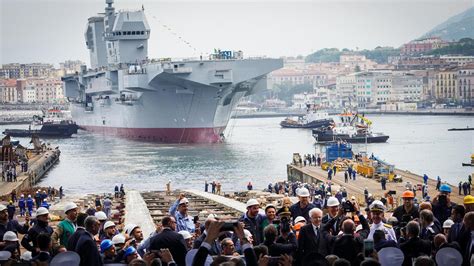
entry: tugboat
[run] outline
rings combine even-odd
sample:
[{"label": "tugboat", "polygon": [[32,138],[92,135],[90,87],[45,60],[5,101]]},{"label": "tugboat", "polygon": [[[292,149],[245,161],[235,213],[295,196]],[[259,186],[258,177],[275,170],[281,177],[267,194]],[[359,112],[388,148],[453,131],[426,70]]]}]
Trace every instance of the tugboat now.
[{"label": "tugboat", "polygon": [[382,133],[372,133],[370,126],[372,122],[363,116],[358,114],[345,113],[340,115],[341,116],[342,124],[335,127],[330,126],[326,128],[314,129],[312,130],[312,134],[318,143],[324,142],[339,141],[344,141],[350,143],[384,143],[388,140],[389,136]]},{"label": "tugboat", "polygon": [[71,137],[73,133],[77,135],[78,127],[74,121],[66,119],[65,118],[64,112],[58,109],[49,109],[44,116],[33,116],[33,122],[30,124],[28,129],[6,129],[2,134],[17,137],[29,137],[33,135],[36,135],[40,137]]},{"label": "tugboat", "polygon": [[313,108],[311,104],[307,104],[307,111],[306,115],[299,116],[297,120],[291,119],[292,118],[287,118],[281,122],[280,121],[280,126],[284,128],[321,128],[328,127],[334,123],[333,119],[329,117],[327,112],[318,111]]}]

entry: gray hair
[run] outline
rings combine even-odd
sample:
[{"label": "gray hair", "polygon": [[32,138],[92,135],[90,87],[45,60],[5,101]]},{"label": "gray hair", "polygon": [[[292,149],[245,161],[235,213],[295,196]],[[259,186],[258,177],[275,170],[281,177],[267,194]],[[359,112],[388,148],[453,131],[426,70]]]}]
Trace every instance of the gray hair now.
[{"label": "gray hair", "polygon": [[420,227],[417,221],[411,221],[407,224],[406,228],[407,234],[411,235],[410,236],[414,237],[418,236],[420,231]]},{"label": "gray hair", "polygon": [[87,231],[91,231],[89,230],[92,229],[92,228],[98,221],[97,217],[93,216],[89,216],[85,219],[84,224],[84,225]]},{"label": "gray hair", "polygon": [[312,217],[313,214],[317,212],[321,213],[321,215],[323,214],[322,210],[318,208],[314,207],[316,208],[312,208],[309,212],[309,216]]}]

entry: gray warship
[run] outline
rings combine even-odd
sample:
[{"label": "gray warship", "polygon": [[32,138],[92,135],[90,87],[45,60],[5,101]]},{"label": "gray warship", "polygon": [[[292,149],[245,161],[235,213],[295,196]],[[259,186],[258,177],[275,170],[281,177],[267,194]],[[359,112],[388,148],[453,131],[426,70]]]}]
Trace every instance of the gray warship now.
[{"label": "gray warship", "polygon": [[86,44],[90,54],[91,67],[82,66],[80,73],[64,76],[65,94],[71,105],[71,113],[75,122],[83,129],[104,134],[129,138],[171,143],[210,143],[219,142],[233,111],[241,98],[266,87],[266,74],[283,66],[283,60],[262,58],[244,59],[242,51],[219,51],[205,59],[176,61],[168,60],[149,60],[148,55],[148,40],[150,36],[150,29],[143,9],[135,11],[116,11],[113,5],[113,0],[106,0],[105,13],[89,18],[85,34]]}]

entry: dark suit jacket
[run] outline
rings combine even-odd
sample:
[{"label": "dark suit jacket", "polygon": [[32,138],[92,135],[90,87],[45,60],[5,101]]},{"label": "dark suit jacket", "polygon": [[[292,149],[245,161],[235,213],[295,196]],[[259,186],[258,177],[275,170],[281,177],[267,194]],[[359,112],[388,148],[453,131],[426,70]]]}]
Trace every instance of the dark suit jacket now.
[{"label": "dark suit jacket", "polygon": [[471,244],[471,234],[469,230],[463,224],[461,228],[457,239],[456,240],[459,244],[461,251],[462,256],[463,254],[463,264],[461,265],[465,266],[470,265],[470,255],[472,254],[468,254],[469,245]]},{"label": "dark suit jacket", "polygon": [[[341,217],[339,217],[335,222],[334,227],[332,229],[332,234],[333,236],[337,236],[340,230],[340,225]],[[322,220],[322,224],[326,224],[327,223],[332,219],[334,219],[329,216],[329,214],[327,214],[323,216]]]},{"label": "dark suit jacket", "polygon": [[403,242],[403,240],[401,240],[400,245],[399,243],[400,248],[404,254],[405,258],[403,264],[405,266],[411,266],[412,264],[412,258],[415,258],[419,256],[424,255],[430,256],[431,254],[431,242],[427,240],[423,240],[418,237],[415,237]]},{"label": "dark suit jacket", "polygon": [[172,255],[174,260],[177,264],[181,266],[185,266],[185,257],[187,252],[186,245],[184,239],[182,235],[168,228],[164,228],[162,232],[154,236],[150,241],[150,246],[149,250],[155,250],[157,251],[163,248],[168,248]]},{"label": "dark suit jacket", "polygon": [[75,250],[75,252],[79,254],[80,258],[80,266],[102,266],[102,260],[98,248],[94,239],[89,233],[85,232],[79,238]]},{"label": "dark suit jacket", "polygon": [[361,261],[358,261],[358,254],[363,251],[363,240],[359,237],[355,237],[352,235],[343,235],[336,237],[332,249],[332,254],[336,254],[339,258],[343,258],[351,262],[351,265],[359,265]]},{"label": "dark suit jacket", "polygon": [[328,250],[327,243],[323,235],[322,230],[320,225],[317,236],[315,234],[312,224],[307,224],[300,229],[298,244],[297,256],[296,257],[299,262],[299,265],[301,265],[301,261],[305,258],[304,257],[313,252],[318,252],[316,253],[323,255],[321,256],[325,256],[328,254]]},{"label": "dark suit jacket", "polygon": [[77,228],[75,232],[71,235],[68,241],[67,247],[67,250],[74,251],[77,245],[77,243],[81,235],[86,232],[84,228]]}]

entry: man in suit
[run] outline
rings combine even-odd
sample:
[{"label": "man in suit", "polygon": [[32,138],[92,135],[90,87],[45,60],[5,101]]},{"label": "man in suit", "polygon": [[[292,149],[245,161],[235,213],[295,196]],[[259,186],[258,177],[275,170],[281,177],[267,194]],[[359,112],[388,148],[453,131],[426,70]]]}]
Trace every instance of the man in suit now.
[{"label": "man in suit", "polygon": [[100,266],[103,264],[97,245],[95,241],[94,236],[98,234],[100,229],[101,224],[98,219],[94,216],[90,216],[85,219],[84,225],[85,223],[85,231],[79,238],[75,250],[75,252],[79,254],[80,258],[80,266]]},{"label": "man in suit", "polygon": [[[212,222],[216,222],[217,220],[211,217],[208,217],[205,222],[205,229],[203,233],[197,238],[194,240],[193,249],[199,249],[199,248],[204,240],[206,238],[209,227],[209,226]],[[221,254],[220,253],[220,248],[216,240],[212,243],[211,248],[209,251],[209,254],[213,256]]]},{"label": "man in suit", "polygon": [[463,258],[463,266],[471,265],[470,263],[474,257],[473,252],[474,254],[474,210],[465,214],[463,221],[463,225],[458,238],[458,242],[460,246],[462,252]]},{"label": "man in suit", "polygon": [[331,235],[331,230],[334,226],[334,223],[339,221],[344,215],[344,211],[341,209],[335,217],[328,221],[322,228],[323,236],[327,242],[328,248],[331,254],[337,255],[339,258],[343,258],[349,261],[354,265],[358,265],[361,263],[357,258],[358,254],[363,251],[363,239],[361,235],[367,235],[370,228],[368,223],[364,216],[360,214],[358,205],[356,203],[354,207],[363,228],[363,234],[359,233],[356,237],[354,233],[356,228],[355,224],[353,220],[349,218],[344,218],[341,226],[342,234],[335,236]]},{"label": "man in suit", "polygon": [[[330,220],[336,217],[340,209],[340,204],[339,200],[335,197],[330,196],[327,200],[326,204],[328,211],[328,212],[322,219],[322,223],[325,224],[329,222],[329,220]],[[333,223],[333,227],[331,229],[331,234],[334,236],[338,235],[338,234],[340,230],[339,225],[340,227],[340,221],[341,217],[337,217],[338,220]]]},{"label": "man in suit", "polygon": [[175,217],[167,216],[162,219],[162,225],[163,229],[162,232],[152,237],[150,241],[150,251],[158,251],[166,248],[170,250],[173,258],[174,258],[176,263],[181,266],[185,266],[185,259],[187,251],[186,244],[182,235],[176,232],[176,222]]},{"label": "man in suit", "polygon": [[406,229],[406,235],[402,230],[402,236],[401,236],[399,245],[405,257],[403,264],[404,266],[408,266],[412,265],[412,259],[422,255],[431,256],[431,242],[427,240],[420,239],[419,235],[420,233],[420,226],[416,221],[412,221],[407,224]]},{"label": "man in suit", "polygon": [[298,258],[297,264],[300,265],[306,256],[310,255],[310,253],[315,252],[325,257],[328,254],[327,249],[327,244],[324,238],[322,233],[321,224],[323,213],[319,208],[312,208],[309,212],[311,223],[304,226],[300,229],[297,254],[296,258]]},{"label": "man in suit", "polygon": [[85,219],[89,216],[85,213],[79,213],[76,220],[76,230],[69,238],[68,243],[66,248],[70,251],[74,251],[76,247],[78,241],[81,235],[86,232],[84,225],[84,223]]}]

